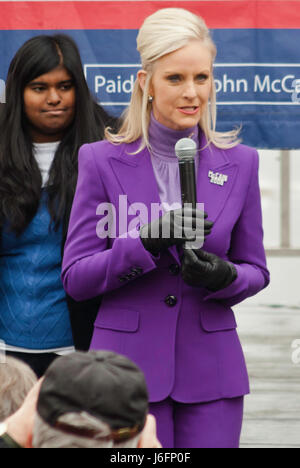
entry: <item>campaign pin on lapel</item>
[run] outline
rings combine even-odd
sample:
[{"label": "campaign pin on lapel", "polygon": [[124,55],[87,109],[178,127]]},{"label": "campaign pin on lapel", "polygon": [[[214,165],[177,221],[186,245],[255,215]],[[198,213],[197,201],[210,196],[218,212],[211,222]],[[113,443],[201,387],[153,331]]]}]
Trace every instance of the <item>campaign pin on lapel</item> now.
[{"label": "campaign pin on lapel", "polygon": [[227,183],[228,177],[228,176],[224,174],[218,173],[219,172],[214,173],[214,172],[210,170],[208,174],[209,179],[210,177],[210,183],[218,185],[223,186],[226,181]]}]

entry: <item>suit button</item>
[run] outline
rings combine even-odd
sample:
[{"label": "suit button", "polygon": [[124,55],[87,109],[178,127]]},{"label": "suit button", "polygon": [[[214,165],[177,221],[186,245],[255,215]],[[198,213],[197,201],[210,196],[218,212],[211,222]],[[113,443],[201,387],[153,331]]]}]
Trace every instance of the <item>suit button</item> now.
[{"label": "suit button", "polygon": [[164,301],[168,306],[172,307],[176,305],[177,303],[177,299],[176,297],[172,295],[168,295],[168,297],[167,295]]},{"label": "suit button", "polygon": [[142,274],[143,270],[141,267],[134,267],[136,268],[131,268],[131,272],[135,275],[134,276]]},{"label": "suit button", "polygon": [[169,267],[169,272],[170,274],[175,276],[179,274],[180,270],[180,268],[178,264],[171,264]]}]

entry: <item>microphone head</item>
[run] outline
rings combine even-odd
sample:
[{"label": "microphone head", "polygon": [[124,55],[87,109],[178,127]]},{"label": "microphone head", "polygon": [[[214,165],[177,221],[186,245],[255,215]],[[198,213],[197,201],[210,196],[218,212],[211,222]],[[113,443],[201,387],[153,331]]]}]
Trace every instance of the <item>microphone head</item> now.
[{"label": "microphone head", "polygon": [[183,138],[179,140],[178,140],[175,146],[175,153],[176,155],[179,160],[189,160],[194,159],[195,156],[197,151],[197,146],[194,140],[193,140],[189,138]]}]

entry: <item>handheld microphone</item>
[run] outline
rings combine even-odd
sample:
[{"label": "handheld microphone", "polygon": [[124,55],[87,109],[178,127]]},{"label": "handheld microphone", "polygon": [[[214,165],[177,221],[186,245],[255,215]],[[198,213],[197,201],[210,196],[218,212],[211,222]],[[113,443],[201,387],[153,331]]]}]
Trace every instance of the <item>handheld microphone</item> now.
[{"label": "handheld microphone", "polygon": [[[184,208],[185,204],[189,204],[192,208],[196,208],[197,199],[196,192],[195,162],[195,157],[197,150],[197,145],[192,139],[188,138],[183,138],[178,140],[175,146],[175,153],[178,159],[180,176],[181,191],[182,207]],[[196,245],[193,240],[192,242],[187,242],[183,245],[183,249],[188,249],[195,248],[199,247],[197,242]]]},{"label": "handheld microphone", "polygon": [[195,157],[197,150],[197,145],[192,139],[188,138],[183,138],[178,140],[175,146],[175,153],[178,159],[180,176],[181,192],[182,205],[184,208],[184,204],[191,204],[193,208],[196,208],[196,189],[195,166]]}]

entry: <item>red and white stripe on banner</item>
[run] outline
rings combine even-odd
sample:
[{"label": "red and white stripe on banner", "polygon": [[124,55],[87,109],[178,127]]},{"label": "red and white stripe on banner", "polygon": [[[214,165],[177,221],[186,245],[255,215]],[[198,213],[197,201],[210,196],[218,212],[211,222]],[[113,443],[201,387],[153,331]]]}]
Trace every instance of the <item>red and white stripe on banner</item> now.
[{"label": "red and white stripe on banner", "polygon": [[190,1],[185,1],[0,1],[0,30],[45,30],[62,29],[66,30],[87,29],[139,29],[145,17],[158,9],[168,7],[183,7],[204,17],[209,27],[215,29],[238,29],[242,28],[287,29],[300,28],[300,0],[256,0]]}]

